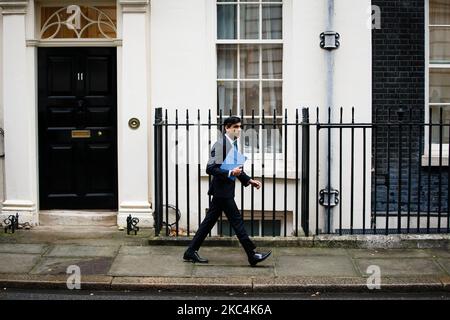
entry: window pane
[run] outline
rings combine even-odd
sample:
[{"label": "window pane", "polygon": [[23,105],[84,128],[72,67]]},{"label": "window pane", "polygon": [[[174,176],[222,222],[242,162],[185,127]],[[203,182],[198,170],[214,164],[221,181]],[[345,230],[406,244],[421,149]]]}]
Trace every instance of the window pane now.
[{"label": "window pane", "polygon": [[237,79],[237,45],[217,45],[217,77],[220,79]]},{"label": "window pane", "polygon": [[232,114],[236,114],[237,106],[237,81],[218,81],[217,87],[218,107],[218,115],[221,109],[223,115],[228,115],[231,109]]},{"label": "window pane", "polygon": [[450,103],[450,69],[436,69],[432,68],[430,71],[430,103]]},{"label": "window pane", "polygon": [[438,0],[430,0],[430,24],[439,25],[450,25],[450,2],[446,1]]},{"label": "window pane", "polygon": [[217,39],[236,39],[237,34],[236,29],[237,31],[236,5],[217,5]]},{"label": "window pane", "polygon": [[264,122],[265,120],[265,126],[262,132],[263,152],[268,153],[281,153],[282,149],[282,119],[276,119],[275,124],[275,129],[273,123],[273,117],[265,117]]},{"label": "window pane", "polygon": [[[226,236],[234,236],[235,234],[233,227],[230,234],[230,224],[228,220],[223,218],[222,223],[222,234]],[[254,235],[259,235],[259,220],[253,220],[253,227]],[[251,230],[251,226],[252,222],[249,220],[244,220],[244,226],[246,230]],[[218,224],[218,232],[220,235],[220,224]],[[279,234],[281,232],[278,232],[278,236]],[[272,236],[272,234],[269,235]]]},{"label": "window pane", "polygon": [[259,5],[240,5],[240,39],[259,39]]},{"label": "window pane", "polygon": [[241,81],[240,84],[240,105],[241,109],[244,109],[244,115],[251,115],[254,108],[255,116],[259,114],[259,81]]},{"label": "window pane", "polygon": [[282,5],[262,5],[262,39],[282,39]]},{"label": "window pane", "polygon": [[282,79],[282,60],[283,52],[282,45],[262,45],[262,79]]},{"label": "window pane", "polygon": [[430,27],[430,60],[436,62],[450,62],[450,27]]},{"label": "window pane", "polygon": [[264,111],[266,116],[273,115],[274,109],[278,117],[282,115],[282,81],[263,81],[262,89],[263,101],[262,100]]},{"label": "window pane", "polygon": [[259,79],[259,45],[240,45],[240,79]]},{"label": "window pane", "polygon": [[[264,232],[263,236],[267,236],[272,237],[275,233],[275,236],[280,236],[281,234],[281,220],[275,220],[275,222],[271,221],[264,220]],[[275,232],[274,234],[273,232],[273,228],[275,228]]]},{"label": "window pane", "polygon": [[[250,118],[245,118],[245,126],[242,137],[243,147],[243,152],[248,154],[255,153],[259,152],[259,137],[261,128],[259,124],[261,119],[255,117],[254,119]],[[254,122],[251,121],[254,120]],[[252,126],[253,123],[253,128]]]},{"label": "window pane", "polygon": [[[432,123],[440,123],[440,110],[443,109],[442,119],[442,123],[448,124],[450,121],[450,106],[432,106],[430,109],[430,119]],[[440,130],[438,126],[432,128],[432,143],[440,143]],[[442,143],[447,144],[449,143],[449,126],[442,126]]]}]

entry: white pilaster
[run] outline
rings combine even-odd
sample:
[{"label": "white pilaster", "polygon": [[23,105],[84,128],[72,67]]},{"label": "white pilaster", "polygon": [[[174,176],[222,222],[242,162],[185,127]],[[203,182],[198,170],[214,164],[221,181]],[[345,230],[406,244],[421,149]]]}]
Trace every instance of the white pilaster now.
[{"label": "white pilaster", "polygon": [[38,224],[37,209],[37,193],[36,185],[37,181],[36,160],[36,131],[34,91],[29,87],[30,79],[34,78],[34,73],[29,71],[33,68],[29,60],[33,58],[26,46],[26,14],[28,6],[28,1],[8,1],[0,0],[0,7],[2,7],[3,21],[3,43],[2,47],[3,69],[2,75],[5,140],[5,198],[0,219],[10,214],[19,213],[21,223],[28,222],[34,225]]},{"label": "white pilaster", "polygon": [[[148,38],[147,29],[147,20],[148,0],[119,0],[122,11],[122,36],[121,81],[122,85],[121,98],[118,112],[119,116],[118,131],[119,208],[118,221],[118,226],[126,226],[126,218],[129,214],[140,219],[139,226],[146,227],[153,226],[153,218],[149,198],[149,131],[151,127],[149,120],[150,109],[148,95],[148,85],[147,66],[148,62],[147,47]],[[128,122],[132,118],[137,118],[140,122],[139,128],[133,129],[129,127]]]}]

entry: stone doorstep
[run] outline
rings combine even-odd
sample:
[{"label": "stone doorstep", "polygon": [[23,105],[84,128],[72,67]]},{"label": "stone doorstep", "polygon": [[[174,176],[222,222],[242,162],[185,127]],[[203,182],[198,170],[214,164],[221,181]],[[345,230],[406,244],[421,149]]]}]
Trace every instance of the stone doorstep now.
[{"label": "stone doorstep", "polygon": [[[189,292],[248,292],[271,293],[320,292],[409,292],[413,291],[436,292],[450,291],[450,277],[432,277],[422,278],[406,277],[385,279],[380,290],[368,290],[365,279],[356,277],[336,278],[312,277],[270,277],[260,278],[236,277],[214,278],[166,277],[122,277],[100,276],[83,276],[81,286],[81,290],[146,291]],[[15,275],[1,274],[0,279],[0,291],[8,288],[27,289],[66,289],[66,275],[46,275],[42,276],[32,275]]]},{"label": "stone doorstep", "polygon": [[117,225],[117,212],[110,210],[99,210],[95,211],[83,210],[39,210],[39,222],[40,226],[58,226],[62,227],[67,226],[82,226],[113,227]]}]

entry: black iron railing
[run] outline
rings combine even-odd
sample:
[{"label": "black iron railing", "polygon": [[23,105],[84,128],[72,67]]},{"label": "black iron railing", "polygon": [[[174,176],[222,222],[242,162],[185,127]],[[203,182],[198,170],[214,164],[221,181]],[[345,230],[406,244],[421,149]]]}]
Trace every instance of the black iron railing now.
[{"label": "black iron railing", "polygon": [[[254,112],[242,118],[244,129],[252,132],[249,139],[241,138],[241,152],[246,152],[249,160],[245,168],[247,173],[263,183],[260,191],[241,186],[236,195],[236,201],[247,224],[247,230],[253,236],[295,236],[315,234],[365,234],[438,233],[449,232],[450,210],[448,203],[450,197],[448,156],[449,144],[445,133],[450,134],[450,125],[444,122],[441,111],[439,119],[426,123],[413,121],[411,109],[408,118],[402,110],[382,123],[356,122],[354,108],[345,115],[343,109],[334,110],[328,108],[323,122],[316,108],[316,121],[311,123],[309,109],[303,108],[290,116],[285,109],[283,117],[263,113],[257,118]],[[156,234],[192,236],[209,207],[212,198],[206,194],[211,177],[205,173],[206,164],[214,139],[221,137],[223,114],[213,118],[210,110],[205,114],[199,110],[193,119],[187,109],[181,118],[179,111],[156,109],[154,129],[155,223]],[[221,215],[214,236],[232,235],[231,227]]]}]

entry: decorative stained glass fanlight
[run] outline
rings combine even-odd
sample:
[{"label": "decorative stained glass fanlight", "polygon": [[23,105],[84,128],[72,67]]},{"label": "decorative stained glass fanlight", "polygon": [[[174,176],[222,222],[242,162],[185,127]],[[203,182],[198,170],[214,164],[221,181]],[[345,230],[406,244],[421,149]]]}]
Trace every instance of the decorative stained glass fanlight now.
[{"label": "decorative stained glass fanlight", "polygon": [[117,37],[116,22],[116,6],[99,6],[95,7],[89,6],[70,5],[65,7],[41,7],[41,27],[40,38],[46,40],[68,38],[81,39],[86,38],[93,39],[97,38],[114,39]]}]

